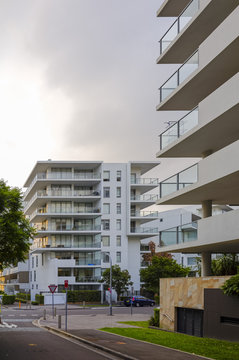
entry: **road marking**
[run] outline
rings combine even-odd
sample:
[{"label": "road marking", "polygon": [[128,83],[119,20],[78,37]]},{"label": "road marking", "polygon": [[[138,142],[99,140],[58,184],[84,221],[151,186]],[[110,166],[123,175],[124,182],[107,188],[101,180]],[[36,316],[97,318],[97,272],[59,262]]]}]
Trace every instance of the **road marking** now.
[{"label": "road marking", "polygon": [[37,346],[37,344],[27,344],[30,346]]}]

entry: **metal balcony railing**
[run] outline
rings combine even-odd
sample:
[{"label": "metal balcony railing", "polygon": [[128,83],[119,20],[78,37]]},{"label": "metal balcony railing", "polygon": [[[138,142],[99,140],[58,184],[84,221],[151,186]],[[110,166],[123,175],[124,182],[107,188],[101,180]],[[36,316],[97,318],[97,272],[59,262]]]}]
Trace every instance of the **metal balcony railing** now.
[{"label": "metal balcony railing", "polygon": [[131,210],[131,217],[156,217],[157,219],[158,215],[158,211],[137,211]]},{"label": "metal balcony railing", "polygon": [[144,201],[148,202],[146,201],[154,202],[158,200],[158,195],[152,194],[146,194],[144,195],[131,195],[131,200],[134,201]]},{"label": "metal balcony railing", "polygon": [[199,65],[199,61],[198,50],[193,54],[192,54],[190,58],[182,65],[180,67],[163,85],[159,88],[160,94],[160,99],[159,101],[160,103],[165,100],[165,98],[171,94],[183,81],[197,69]]},{"label": "metal balcony railing", "polygon": [[162,231],[159,234],[160,241],[160,245],[161,247],[179,244],[197,240],[197,223],[196,221],[191,223],[179,226]]},{"label": "metal balcony railing", "polygon": [[182,12],[174,22],[163,36],[159,41],[160,47],[160,56],[170,44],[182,30],[186,25],[189,22],[199,9],[199,0],[191,0],[191,1]]},{"label": "metal balcony railing", "polygon": [[198,124],[198,107],[196,107],[178,121],[172,125],[160,135],[160,150],[164,149],[166,147],[193,128]]},{"label": "metal balcony railing", "polygon": [[194,165],[188,168],[169,178],[160,183],[160,198],[170,194],[190,185],[197,182],[198,180],[198,164],[194,164]]},{"label": "metal balcony railing", "polygon": [[131,184],[144,185],[157,185],[158,183],[158,179],[156,178],[137,178],[133,179],[132,177],[131,182]]},{"label": "metal balcony railing", "polygon": [[99,231],[101,230],[101,226],[99,225],[91,225],[73,226],[54,226],[48,225],[47,227],[41,226],[37,225],[39,226],[34,227],[37,228],[35,229],[42,232],[46,231],[50,231],[54,232],[59,231]]}]

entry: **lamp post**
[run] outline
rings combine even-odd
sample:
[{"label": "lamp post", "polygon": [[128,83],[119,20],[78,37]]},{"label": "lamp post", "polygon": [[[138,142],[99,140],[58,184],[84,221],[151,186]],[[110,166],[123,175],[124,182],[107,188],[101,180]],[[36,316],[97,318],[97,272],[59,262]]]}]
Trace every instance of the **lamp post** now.
[{"label": "lamp post", "polygon": [[105,252],[104,254],[103,252],[104,256],[108,256],[110,264],[110,289],[109,287],[110,293],[110,301],[109,310],[109,314],[110,316],[114,315],[112,313],[112,259],[110,255],[110,254]]}]

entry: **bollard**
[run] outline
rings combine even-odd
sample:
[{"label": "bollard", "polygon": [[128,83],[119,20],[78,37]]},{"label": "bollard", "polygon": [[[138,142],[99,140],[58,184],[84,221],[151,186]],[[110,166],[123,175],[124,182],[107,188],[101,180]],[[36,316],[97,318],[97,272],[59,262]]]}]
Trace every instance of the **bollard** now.
[{"label": "bollard", "polygon": [[58,328],[61,329],[61,315],[58,315]]},{"label": "bollard", "polygon": [[0,324],[2,324],[2,319],[0,315]]},{"label": "bollard", "polygon": [[19,310],[21,307],[21,301],[19,301]]},{"label": "bollard", "polygon": [[54,309],[54,315],[56,318],[56,306]]},{"label": "bollard", "polygon": [[46,320],[46,309],[44,309],[43,314],[43,319]]}]

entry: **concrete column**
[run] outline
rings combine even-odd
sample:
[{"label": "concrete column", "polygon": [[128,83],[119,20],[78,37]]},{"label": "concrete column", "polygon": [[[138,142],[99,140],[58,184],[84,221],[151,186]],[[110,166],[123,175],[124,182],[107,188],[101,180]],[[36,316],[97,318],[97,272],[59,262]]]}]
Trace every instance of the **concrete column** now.
[{"label": "concrete column", "polygon": [[202,277],[211,276],[211,253],[207,252],[203,252],[201,255],[201,261],[202,259],[201,266],[201,275]]},{"label": "concrete column", "polygon": [[212,200],[206,200],[202,201],[202,218],[206,218],[212,216]]}]

